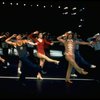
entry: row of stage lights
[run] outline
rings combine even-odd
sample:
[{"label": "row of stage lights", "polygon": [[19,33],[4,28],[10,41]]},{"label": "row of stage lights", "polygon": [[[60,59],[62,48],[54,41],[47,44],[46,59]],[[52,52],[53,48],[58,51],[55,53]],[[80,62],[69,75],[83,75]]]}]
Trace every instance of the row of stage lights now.
[{"label": "row of stage lights", "polygon": [[[17,6],[21,4],[17,2],[15,3],[11,2],[8,4],[12,6],[14,5]],[[23,3],[22,6],[31,6],[31,7],[35,4],[31,4]],[[63,7],[64,10],[69,9],[69,7],[65,6],[67,7]],[[9,3],[3,2],[2,1],[2,5],[5,5]],[[72,9],[73,11],[77,9],[77,7],[73,7]],[[86,8],[83,8],[79,10],[80,12],[84,10]],[[39,7],[40,5],[38,3],[34,6]],[[58,9],[62,8],[59,4],[57,7],[58,8],[60,8]],[[43,8],[49,7],[45,5],[44,6],[43,4]],[[53,5],[52,4],[50,5],[48,6],[51,7],[52,9]]]},{"label": "row of stage lights", "polygon": [[[76,7],[74,7],[71,9],[72,11],[71,15],[76,16],[74,15],[78,15],[78,13],[82,12],[86,9],[84,7],[79,9]],[[76,27],[81,28],[83,27],[82,23],[83,25],[84,19],[82,18],[80,18],[79,21],[80,24]],[[68,7],[64,7],[64,12],[61,14],[66,15],[68,15],[69,14],[68,9]]]},{"label": "row of stage lights", "polygon": [[[13,5],[18,6],[20,3],[17,2],[15,3],[10,2],[9,5]],[[32,8],[33,4],[31,4],[23,3],[22,6],[31,6]],[[40,5],[38,3],[34,6],[39,7]],[[6,2],[2,2],[2,5],[6,5]],[[48,6],[44,5],[43,8],[46,8]],[[51,9],[53,6],[54,5],[50,5]],[[61,8],[61,6],[58,6],[58,8]]]},{"label": "row of stage lights", "polygon": [[[74,8],[71,8],[72,11],[71,15],[77,15],[77,12],[80,12],[84,11],[86,9],[84,7],[79,9],[77,7],[72,7]],[[69,13],[69,9],[68,11],[69,7],[67,6],[63,7],[59,5],[57,7],[59,10],[60,8],[63,9],[62,15],[63,14],[64,15],[68,15]],[[9,4],[9,5],[13,6],[17,6],[21,4],[17,2],[16,3],[10,2],[9,2]],[[24,3],[21,5],[23,6],[26,7],[24,6],[30,7],[28,6],[33,7],[34,5],[34,4],[30,4]],[[44,5],[41,7],[45,8],[50,7],[52,8],[56,6],[53,5],[48,5],[50,6]],[[35,7],[40,7],[42,6],[41,5],[37,3],[38,4],[35,4]],[[8,3],[4,2],[2,2],[2,5],[4,5],[8,4]],[[77,9],[79,11],[76,12]]]},{"label": "row of stage lights", "polygon": [[[72,7],[71,9],[72,13],[70,14],[74,16],[77,15],[77,12],[81,12],[85,10],[85,8],[84,7],[79,9],[76,7]],[[59,5],[60,6],[57,6],[58,9],[62,8],[63,10],[62,16],[63,15],[68,15],[69,13],[68,9],[70,8],[67,6],[63,7]],[[17,6],[21,4],[19,2],[13,3],[14,2],[5,3],[7,2],[2,2],[2,5],[6,5]],[[34,5],[34,4],[30,4],[24,3],[21,5],[25,7],[26,6],[27,6],[30,7],[28,6],[33,7]],[[35,7],[41,7],[41,5],[38,3],[36,5],[35,3]],[[47,5],[43,5],[42,7],[45,8],[47,8],[48,6]],[[80,21],[81,23],[85,20],[81,18]],[[49,6],[50,7],[53,8],[55,6],[53,5],[49,5]],[[78,25],[79,28],[83,27],[82,26],[82,24]]]}]

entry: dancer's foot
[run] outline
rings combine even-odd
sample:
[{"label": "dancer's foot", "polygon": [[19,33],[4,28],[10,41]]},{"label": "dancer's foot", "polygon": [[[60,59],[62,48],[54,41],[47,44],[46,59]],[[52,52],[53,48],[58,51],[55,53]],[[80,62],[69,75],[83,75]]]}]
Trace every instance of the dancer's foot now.
[{"label": "dancer's foot", "polygon": [[89,73],[86,71],[83,70],[85,69],[82,69],[81,74],[86,75]]},{"label": "dancer's foot", "polygon": [[69,79],[64,80],[68,83],[72,83],[70,84],[74,83]]},{"label": "dancer's foot", "polygon": [[43,80],[43,79],[40,73],[37,75],[37,79]]}]

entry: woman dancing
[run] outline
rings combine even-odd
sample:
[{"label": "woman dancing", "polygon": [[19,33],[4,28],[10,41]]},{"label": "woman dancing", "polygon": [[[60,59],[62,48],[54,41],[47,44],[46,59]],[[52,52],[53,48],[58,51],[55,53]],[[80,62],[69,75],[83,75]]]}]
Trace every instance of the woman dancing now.
[{"label": "woman dancing", "polygon": [[[43,33],[40,33],[37,31],[34,32],[29,35],[29,38],[33,39],[35,42],[36,44],[37,42],[37,57],[40,58],[40,65],[42,69],[43,69],[43,68],[45,61],[45,60],[49,62],[52,62],[56,64],[59,64],[59,61],[58,60],[54,60],[46,56],[44,49],[44,44],[53,45],[53,43],[46,41],[48,40],[43,39]],[[37,38],[34,37],[34,35],[36,35],[37,33]]]},{"label": "woman dancing", "polygon": [[[68,67],[66,75],[66,82],[72,83],[72,81],[70,79],[71,72],[73,67],[75,68],[77,72],[80,72],[78,73],[85,75],[89,73],[83,70],[85,69],[80,68],[77,64],[75,60],[75,53],[74,55],[75,49],[75,45],[78,44],[86,45],[90,45],[90,43],[86,42],[84,42],[74,41],[73,37],[73,33],[69,33],[67,31],[64,35],[57,37],[57,41],[58,40],[64,44],[65,48],[65,58],[68,62]],[[66,41],[65,39],[66,36]]]},{"label": "woman dancing", "polygon": [[[26,66],[30,66],[31,67],[36,68],[38,74],[37,75],[37,79],[43,79],[41,75],[41,71],[40,67],[35,64],[32,63],[28,58],[26,45],[27,43],[32,45],[36,45],[38,44],[28,41],[30,40],[22,39],[22,38],[20,34],[18,35],[15,34],[5,40],[6,42],[7,43],[14,46],[14,48],[15,46],[18,52],[19,59],[21,60],[22,64],[22,72],[20,76],[20,79],[23,80],[25,79],[26,71]],[[12,42],[11,40],[12,38],[16,38],[16,41]]]}]

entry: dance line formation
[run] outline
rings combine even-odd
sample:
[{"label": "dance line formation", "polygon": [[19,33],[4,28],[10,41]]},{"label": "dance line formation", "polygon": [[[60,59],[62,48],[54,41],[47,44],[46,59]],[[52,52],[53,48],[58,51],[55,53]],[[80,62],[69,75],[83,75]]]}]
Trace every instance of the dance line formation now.
[{"label": "dance line formation", "polygon": [[[7,46],[3,51],[4,57],[4,59],[1,55],[0,58],[1,63],[6,64],[10,63],[6,61],[6,59],[5,55],[8,55],[8,50],[9,46],[13,46],[11,47],[16,48],[19,61],[18,64],[18,69],[17,69],[20,76],[19,80],[23,81],[25,80],[27,67],[31,67],[31,68],[35,69],[35,70],[37,74],[37,79],[43,80],[43,75],[47,73],[48,72],[44,71],[44,65],[47,60],[48,63],[52,63],[56,65],[58,67],[61,62],[61,61],[56,59],[52,59],[49,55],[49,54],[46,53],[46,48],[50,54],[49,49],[50,51],[49,46],[53,46],[56,43],[62,43],[65,49],[64,52],[64,54],[66,62],[68,62],[68,65],[65,66],[69,68],[67,68],[65,81],[69,83],[73,83],[70,79],[71,75],[76,76],[75,72],[76,70],[79,74],[86,75],[88,74],[88,71],[81,67],[81,64],[90,68],[96,68],[96,63],[95,65],[88,62],[83,58],[79,51],[79,45],[85,45],[90,46],[90,47],[95,49],[95,51],[99,51],[100,51],[100,35],[99,33],[94,35],[94,36],[88,38],[87,41],[83,41],[82,39],[78,38],[78,34],[71,31],[68,31],[63,34],[64,35],[58,36],[56,38],[57,41],[53,41],[48,38],[52,34],[48,34],[44,32],[41,32],[37,30],[33,32],[32,32],[29,34],[11,34],[8,32],[1,34],[0,37],[0,46],[2,49],[2,44],[6,44],[4,45]],[[36,52],[36,57],[37,57],[39,61],[37,63],[33,63],[28,57],[29,55],[35,57],[28,52],[34,53],[33,52],[33,48],[29,50],[28,51],[27,46],[34,47],[36,47],[37,53]],[[99,53],[97,52],[97,57]],[[97,64],[100,62],[96,62]],[[1,41],[2,40],[3,38],[3,41]]]}]

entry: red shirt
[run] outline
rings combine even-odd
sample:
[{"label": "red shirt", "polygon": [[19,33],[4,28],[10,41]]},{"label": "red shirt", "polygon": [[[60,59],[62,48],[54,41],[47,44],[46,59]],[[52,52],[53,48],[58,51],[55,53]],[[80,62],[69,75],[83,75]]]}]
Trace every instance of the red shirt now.
[{"label": "red shirt", "polygon": [[46,47],[44,47],[45,45],[46,44],[50,45],[51,43],[52,42],[48,42],[46,39],[42,39],[42,42],[38,41],[38,39],[37,39],[32,36],[34,34],[30,34],[29,37],[30,38],[34,40],[35,43],[36,41],[37,45],[37,52],[43,54],[45,54],[44,48]]}]

